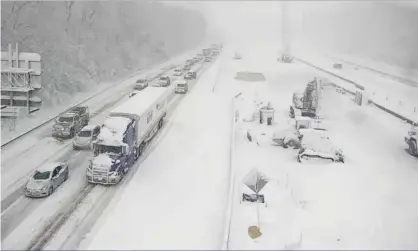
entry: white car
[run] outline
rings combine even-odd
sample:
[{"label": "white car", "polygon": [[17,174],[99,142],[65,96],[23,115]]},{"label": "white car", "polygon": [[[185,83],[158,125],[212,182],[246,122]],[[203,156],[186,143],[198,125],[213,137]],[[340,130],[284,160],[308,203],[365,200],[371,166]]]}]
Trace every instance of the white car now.
[{"label": "white car", "polygon": [[182,69],[180,68],[176,68],[174,71],[173,76],[181,76],[183,73]]},{"label": "white car", "polygon": [[344,158],[342,150],[335,148],[332,143],[328,135],[321,133],[306,133],[306,131],[301,140],[301,147],[297,157],[298,161],[301,162],[313,159],[320,159],[329,160],[333,162],[344,162]]},{"label": "white car", "polygon": [[178,80],[174,82],[175,86],[175,93],[182,93],[184,94],[188,92],[188,84],[186,80]]},{"label": "white car", "polygon": [[51,195],[55,189],[59,187],[61,184],[67,180],[69,176],[69,172],[68,163],[58,162],[50,163],[38,168],[35,172],[27,182],[24,187],[24,192],[25,196],[30,197],[43,197]]},{"label": "white car", "polygon": [[91,149],[92,147],[92,143],[96,140],[98,135],[99,135],[101,127],[98,125],[88,125],[84,127],[83,127],[74,138],[73,141],[73,147],[75,150],[82,149]]},{"label": "white car", "polygon": [[133,89],[139,91],[147,87],[148,87],[148,80],[146,79],[138,79],[135,84]]}]

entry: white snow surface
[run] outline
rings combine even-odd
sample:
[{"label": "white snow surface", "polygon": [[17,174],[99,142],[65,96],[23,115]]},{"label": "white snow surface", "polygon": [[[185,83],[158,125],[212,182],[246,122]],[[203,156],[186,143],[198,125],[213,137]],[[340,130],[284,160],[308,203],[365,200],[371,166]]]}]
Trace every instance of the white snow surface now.
[{"label": "white snow surface", "polygon": [[[418,230],[418,198],[412,191],[418,190],[418,160],[408,155],[404,150],[406,146],[403,137],[410,126],[389,114],[370,106],[359,107],[346,95],[338,94],[332,89],[324,88],[321,100],[321,111],[333,144],[343,149],[346,158],[345,163],[306,163],[301,164],[296,161],[297,150],[289,149],[248,141],[246,136],[247,130],[251,129],[258,141],[269,137],[268,132],[272,130],[266,126],[239,120],[235,134],[234,169],[236,174],[233,210],[229,245],[229,249],[263,250],[274,249],[416,249],[418,245],[416,234]],[[280,64],[275,71],[271,67],[265,66],[266,84],[254,83],[240,84],[244,94],[243,103],[257,94],[259,99],[272,100],[275,111],[274,131],[289,128],[288,109],[293,91],[322,73],[310,70],[309,67],[297,64],[287,65]],[[247,232],[248,226],[257,225],[257,207],[252,203],[240,203],[242,192],[242,180],[254,167],[268,176],[270,181],[263,190],[267,204],[258,206],[262,236],[252,241]],[[240,114],[245,112],[237,105]]]},{"label": "white snow surface", "polygon": [[92,159],[94,165],[97,165],[99,167],[104,166],[106,167],[110,167],[112,163],[112,160],[108,154],[100,154],[98,155]]},{"label": "white snow surface", "polygon": [[120,193],[115,196],[110,205],[96,223],[91,232],[80,245],[79,249],[217,249],[222,245],[224,213],[226,202],[229,169],[230,123],[232,119],[231,96],[227,87],[213,92],[213,88],[216,83],[227,86],[228,82],[234,75],[223,67],[222,57],[198,80],[197,84],[184,98],[171,116],[166,121],[165,130],[169,130],[153,152],[148,156],[127,186]]},{"label": "white snow surface", "polygon": [[[366,69],[358,68],[352,65],[343,63],[343,69],[334,69],[333,66],[334,60],[320,54],[310,51],[305,48],[298,48],[295,52],[298,57],[337,75],[348,79],[355,82],[360,85],[365,87],[365,96],[373,102],[416,122],[418,121],[418,86],[411,84],[404,83],[398,80],[387,77],[375,72],[370,71]],[[354,92],[358,90],[354,85],[335,78],[326,74],[321,74],[335,83],[345,88]]]},{"label": "white snow surface", "polygon": [[104,125],[101,129],[99,136],[98,134],[98,139],[104,142],[106,142],[110,144],[122,144],[122,142],[123,136],[126,130],[130,122],[131,124],[131,119],[124,117],[109,117],[107,118],[106,118],[103,124]]}]

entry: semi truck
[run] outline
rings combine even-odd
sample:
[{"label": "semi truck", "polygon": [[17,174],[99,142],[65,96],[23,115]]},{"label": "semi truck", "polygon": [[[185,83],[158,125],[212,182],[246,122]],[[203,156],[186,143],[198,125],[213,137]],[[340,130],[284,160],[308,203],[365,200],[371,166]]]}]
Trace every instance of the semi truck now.
[{"label": "semi truck", "polygon": [[112,110],[109,115],[105,120],[101,128],[100,133],[93,145],[94,156],[90,161],[89,165],[86,172],[87,181],[91,183],[106,184],[116,184],[120,182],[128,171],[143,153],[147,144],[163,126],[163,120],[166,115],[168,105],[174,95],[174,88],[171,87],[167,88],[147,88]]},{"label": "semi truck", "polygon": [[302,116],[312,117],[313,118],[317,116],[318,103],[318,96],[319,92],[318,87],[319,83],[317,78],[314,79],[314,80],[308,83],[305,89],[302,100],[302,108],[301,110]]}]

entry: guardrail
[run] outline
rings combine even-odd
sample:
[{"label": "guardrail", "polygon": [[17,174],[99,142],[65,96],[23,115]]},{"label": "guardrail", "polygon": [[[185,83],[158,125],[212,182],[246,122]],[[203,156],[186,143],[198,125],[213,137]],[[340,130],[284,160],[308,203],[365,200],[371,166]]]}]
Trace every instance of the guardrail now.
[{"label": "guardrail", "polygon": [[221,250],[229,250],[229,241],[231,225],[232,221],[233,203],[233,199],[235,184],[235,178],[234,159],[233,157],[235,149],[235,132],[236,124],[239,118],[239,114],[236,108],[236,99],[243,94],[239,93],[232,98],[232,115],[233,115],[231,128],[231,135],[230,158],[230,180],[226,211],[226,217],[224,227],[224,233],[222,245]]},{"label": "guardrail", "polygon": [[[342,77],[334,73],[317,66],[307,61],[297,57],[294,57],[294,59],[302,63],[333,76],[340,79],[353,85],[357,88],[361,90],[365,90],[365,87],[356,83],[353,81],[344,77]],[[412,125],[414,125],[418,123],[418,122],[411,118],[407,118],[407,117],[396,112],[388,108],[383,106],[381,103],[373,101],[371,96],[368,101],[368,102],[373,105],[382,110]],[[356,94],[354,92],[335,83],[331,83],[334,85],[354,95]]]}]

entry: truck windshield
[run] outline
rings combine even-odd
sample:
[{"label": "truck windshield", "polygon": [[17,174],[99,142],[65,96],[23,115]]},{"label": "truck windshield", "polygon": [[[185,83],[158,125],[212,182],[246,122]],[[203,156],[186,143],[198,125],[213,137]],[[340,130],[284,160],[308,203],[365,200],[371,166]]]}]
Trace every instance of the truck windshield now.
[{"label": "truck windshield", "polygon": [[118,146],[104,145],[96,145],[95,149],[95,153],[96,155],[105,153],[112,154],[121,154],[122,152],[122,146]]},{"label": "truck windshield", "polygon": [[73,122],[73,117],[59,117],[58,121],[61,122]]}]

